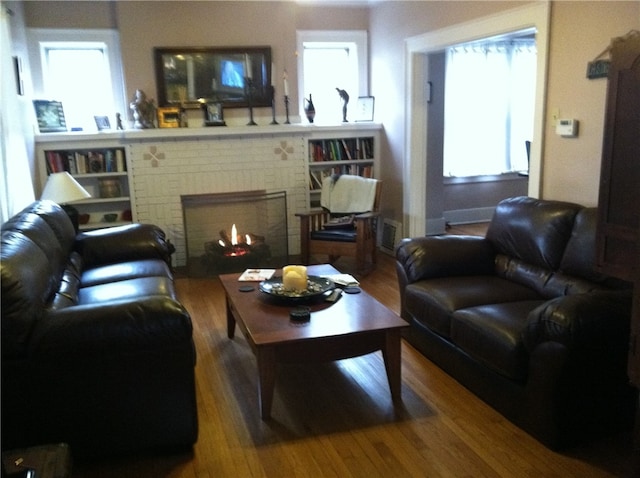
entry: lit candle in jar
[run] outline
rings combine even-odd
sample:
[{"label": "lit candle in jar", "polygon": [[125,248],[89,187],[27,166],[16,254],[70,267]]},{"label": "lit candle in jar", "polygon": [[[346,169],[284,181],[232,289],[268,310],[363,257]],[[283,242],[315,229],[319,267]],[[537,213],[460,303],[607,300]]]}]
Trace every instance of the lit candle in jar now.
[{"label": "lit candle in jar", "polygon": [[300,265],[291,265],[283,267],[283,288],[286,290],[298,290],[302,291],[307,290],[307,267]]}]

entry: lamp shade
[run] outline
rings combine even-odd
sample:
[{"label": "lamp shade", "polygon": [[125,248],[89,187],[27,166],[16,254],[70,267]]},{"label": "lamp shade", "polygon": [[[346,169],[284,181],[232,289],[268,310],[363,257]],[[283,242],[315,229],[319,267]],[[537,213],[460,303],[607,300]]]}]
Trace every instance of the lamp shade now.
[{"label": "lamp shade", "polygon": [[48,178],[41,196],[42,200],[50,200],[59,204],[65,204],[92,197],[68,172],[60,172],[58,173],[52,173]]}]

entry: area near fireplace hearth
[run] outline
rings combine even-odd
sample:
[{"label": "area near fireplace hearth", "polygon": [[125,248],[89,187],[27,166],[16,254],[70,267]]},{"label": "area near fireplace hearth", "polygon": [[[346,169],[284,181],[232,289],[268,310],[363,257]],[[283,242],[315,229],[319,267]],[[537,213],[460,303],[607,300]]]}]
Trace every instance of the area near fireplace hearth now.
[{"label": "area near fireplace hearth", "polygon": [[[245,127],[132,130],[96,134],[80,133],[57,133],[36,135],[37,153],[41,185],[47,180],[47,152],[103,152],[118,149],[123,151],[126,174],[119,172],[123,185],[121,196],[114,198],[101,198],[99,188],[95,188],[92,199],[74,204],[81,213],[86,212],[92,216],[90,222],[101,219],[105,213],[117,213],[119,222],[127,208],[131,211],[130,221],[156,224],[162,228],[176,248],[174,266],[183,267],[188,265],[188,247],[181,198],[185,196],[262,191],[269,193],[286,191],[286,230],[289,256],[300,253],[299,223],[294,213],[309,209],[312,202],[317,200],[317,191],[313,191],[313,175],[330,173],[334,169],[377,176],[379,172],[380,125],[373,123],[354,123],[340,126],[295,125]],[[320,161],[311,151],[324,144],[326,148],[339,148],[340,157],[330,155]],[[77,173],[76,179],[96,182],[107,175],[106,169],[93,172]],[[354,151],[361,147],[369,152],[361,158]],[[261,236],[260,231],[247,231]],[[354,148],[347,153],[345,147]],[[95,228],[106,225],[100,222]]]}]

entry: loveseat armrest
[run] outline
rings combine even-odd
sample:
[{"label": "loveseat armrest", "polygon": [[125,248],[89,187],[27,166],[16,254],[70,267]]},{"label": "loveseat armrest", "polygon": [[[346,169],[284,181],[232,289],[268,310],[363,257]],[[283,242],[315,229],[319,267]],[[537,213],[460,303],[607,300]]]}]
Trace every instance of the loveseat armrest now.
[{"label": "loveseat armrest", "polygon": [[406,277],[406,283],[412,283],[424,279],[439,277],[478,275],[492,275],[495,270],[495,253],[490,242],[479,236],[453,235],[404,238],[396,249],[397,270]]},{"label": "loveseat armrest", "polygon": [[176,248],[166,240],[165,234],[158,226],[147,224],[131,224],[117,227],[104,228],[81,233],[77,235],[74,247],[82,256],[85,267],[89,267],[133,260],[157,258],[161,259],[170,265],[170,257]]},{"label": "loveseat armrest", "polygon": [[546,342],[557,342],[572,350],[588,350],[592,354],[596,353],[600,356],[617,356],[626,357],[628,347],[632,297],[630,291],[615,291],[599,291],[558,297],[548,301],[536,308],[529,314],[526,326],[521,335],[525,347],[530,353],[540,344]]},{"label": "loveseat armrest", "polygon": [[135,354],[150,351],[166,350],[190,346],[192,342],[192,322],[189,314],[181,304],[172,298],[163,296],[147,296],[129,300],[114,301],[107,304],[103,303],[74,306],[52,311],[41,320],[34,329],[29,345],[28,353],[33,358],[46,358],[57,359],[65,357],[78,357],[78,359],[100,356]]}]

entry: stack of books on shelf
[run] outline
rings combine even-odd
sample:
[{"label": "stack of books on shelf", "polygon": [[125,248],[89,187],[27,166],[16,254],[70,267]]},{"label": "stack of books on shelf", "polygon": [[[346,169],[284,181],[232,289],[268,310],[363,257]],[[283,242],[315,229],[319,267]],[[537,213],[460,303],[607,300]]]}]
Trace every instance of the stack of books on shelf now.
[{"label": "stack of books on shelf", "polygon": [[98,151],[45,151],[46,158],[47,170],[48,174],[66,171],[73,175],[82,174],[109,173],[126,172],[126,163],[124,159],[124,151],[121,149],[109,149]]},{"label": "stack of books on shelf", "polygon": [[344,139],[334,139],[311,141],[309,151],[311,162],[328,161],[345,161],[365,159],[373,159],[373,138],[346,138]]}]

